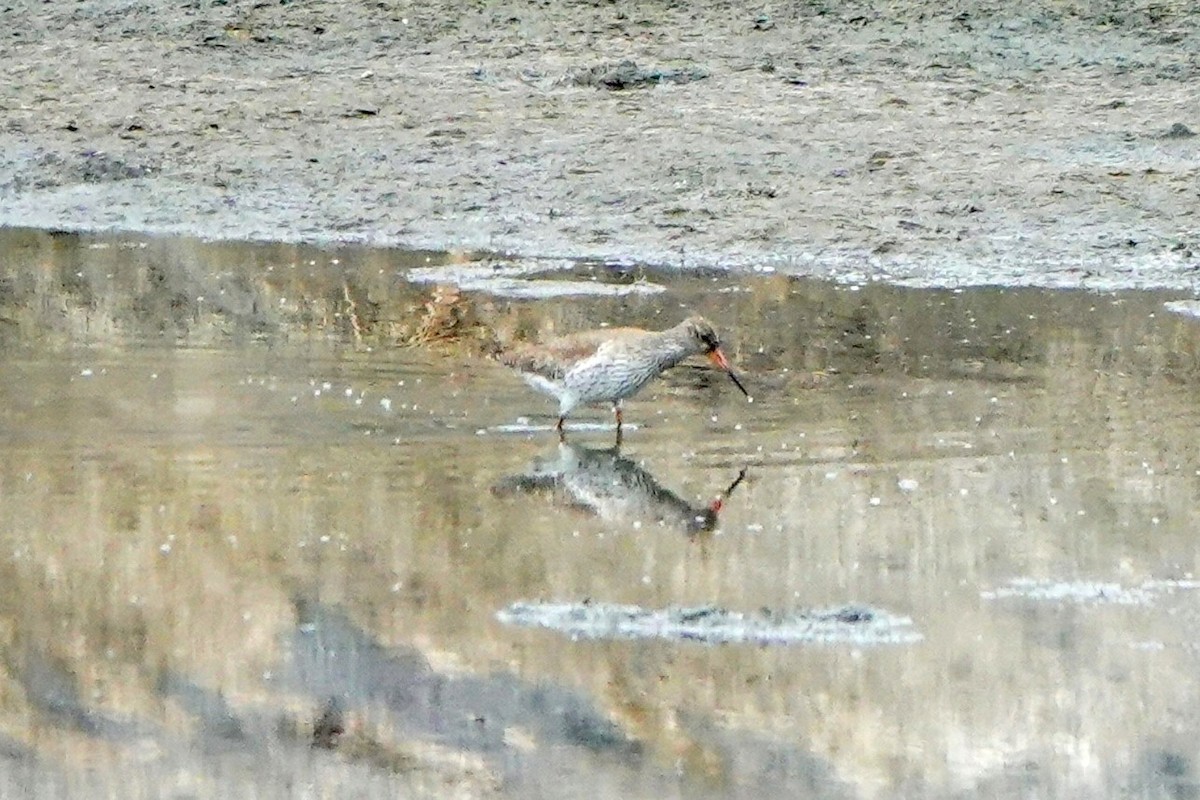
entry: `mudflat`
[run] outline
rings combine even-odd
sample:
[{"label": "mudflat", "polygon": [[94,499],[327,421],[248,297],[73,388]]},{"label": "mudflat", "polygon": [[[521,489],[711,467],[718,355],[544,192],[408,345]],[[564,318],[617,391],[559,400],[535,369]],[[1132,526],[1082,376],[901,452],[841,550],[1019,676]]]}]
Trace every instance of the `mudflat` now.
[{"label": "mudflat", "polygon": [[1188,2],[958,2],[740,4],[727,2],[463,3],[215,2],[14,2],[0,10],[0,225],[183,234],[221,238],[494,250],[533,256],[587,257],[690,267],[720,266],[924,285],[979,284],[1187,288],[1200,264],[1197,85],[1200,74],[1200,9]]}]

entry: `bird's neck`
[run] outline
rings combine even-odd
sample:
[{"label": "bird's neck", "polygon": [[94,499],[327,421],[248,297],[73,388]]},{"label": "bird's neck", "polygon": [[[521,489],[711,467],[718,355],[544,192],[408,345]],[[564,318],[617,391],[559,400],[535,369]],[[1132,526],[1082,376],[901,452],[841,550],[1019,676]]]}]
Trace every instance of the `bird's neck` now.
[{"label": "bird's neck", "polygon": [[661,371],[674,366],[690,356],[695,355],[698,351],[691,337],[684,331],[673,328],[656,334],[658,341],[654,349],[656,362]]}]

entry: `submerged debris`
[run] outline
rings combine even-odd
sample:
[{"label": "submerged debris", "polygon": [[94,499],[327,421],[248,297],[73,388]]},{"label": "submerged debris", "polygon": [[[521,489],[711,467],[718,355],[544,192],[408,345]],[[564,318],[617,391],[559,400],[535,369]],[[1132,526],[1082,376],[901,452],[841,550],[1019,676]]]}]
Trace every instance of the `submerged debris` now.
[{"label": "submerged debris", "polygon": [[1177,301],[1169,301],[1164,303],[1164,307],[1169,311],[1179,314],[1192,317],[1200,318],[1200,301],[1196,300],[1181,300]]},{"label": "submerged debris", "polygon": [[891,615],[885,611],[864,606],[850,606],[795,612],[776,612],[765,608],[753,613],[735,612],[715,606],[646,609],[639,606],[601,603],[569,603],[517,602],[498,612],[497,619],[507,624],[556,630],[577,639],[613,639],[654,638],[696,641],[710,643],[737,643],[761,645],[820,644],[852,644],[860,646],[915,643],[924,639],[910,618]]},{"label": "submerged debris", "polygon": [[312,742],[312,747],[322,749],[336,749],[340,738],[345,732],[344,714],[336,698],[331,698],[327,703],[313,725]]},{"label": "submerged debris", "polygon": [[435,283],[441,285],[454,285],[465,291],[480,292],[499,297],[534,299],[575,296],[619,296],[631,294],[652,294],[664,292],[666,287],[641,280],[630,283],[619,283],[591,280],[573,280],[549,276],[569,274],[575,263],[567,260],[525,259],[518,262],[481,262],[412,269],[406,275],[406,279],[415,283]]},{"label": "submerged debris", "polygon": [[397,332],[398,337],[404,346],[458,345],[485,353],[494,352],[497,348],[495,331],[480,320],[473,302],[456,286],[443,284],[435,287],[430,298],[418,310],[420,315],[411,322],[401,323]]},{"label": "submerged debris", "polygon": [[1171,593],[1177,590],[1191,590],[1200,588],[1200,581],[1180,579],[1148,580],[1139,585],[1127,586],[1115,582],[1095,581],[1067,581],[1039,580],[1031,578],[1014,578],[1004,586],[979,592],[983,600],[1019,599],[1060,603],[1136,605],[1152,605],[1161,595]]},{"label": "submerged debris", "polygon": [[1175,122],[1170,127],[1160,134],[1158,138],[1167,139],[1182,139],[1195,137],[1196,133],[1190,129],[1187,125],[1181,122]]}]

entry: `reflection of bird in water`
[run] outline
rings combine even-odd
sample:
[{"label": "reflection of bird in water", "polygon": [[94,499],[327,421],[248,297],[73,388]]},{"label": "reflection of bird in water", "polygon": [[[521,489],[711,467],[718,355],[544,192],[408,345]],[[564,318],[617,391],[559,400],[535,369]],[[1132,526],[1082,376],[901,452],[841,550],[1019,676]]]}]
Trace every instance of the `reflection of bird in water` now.
[{"label": "reflection of bird in water", "polygon": [[695,533],[713,530],[726,500],[745,477],[746,469],[742,469],[727,489],[706,505],[695,506],[659,484],[650,473],[619,453],[619,448],[592,449],[563,442],[558,445],[555,458],[535,460],[527,472],[504,478],[492,488],[494,494],[505,496],[522,493],[546,492],[552,494],[557,501],[593,514],[607,521],[631,521],[654,522],[669,528]]},{"label": "reflection of bird in water", "polygon": [[622,400],[635,394],[659,374],[693,355],[705,355],[715,365],[726,372],[743,394],[750,398],[723,352],[713,326],[701,317],[694,316],[665,331],[651,331],[635,328],[616,328],[593,330],[567,335],[542,344],[515,343],[499,354],[502,362],[517,369],[530,386],[559,399],[559,419],[556,426],[561,436],[566,416],[579,405],[606,402],[612,404],[616,417],[618,443],[621,435]]}]

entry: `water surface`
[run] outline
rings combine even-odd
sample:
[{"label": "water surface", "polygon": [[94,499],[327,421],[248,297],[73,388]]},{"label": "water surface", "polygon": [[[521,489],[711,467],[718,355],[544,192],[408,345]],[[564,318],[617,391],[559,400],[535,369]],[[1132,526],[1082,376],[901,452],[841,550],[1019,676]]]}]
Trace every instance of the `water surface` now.
[{"label": "water surface", "polygon": [[[502,270],[503,280],[588,282],[601,288],[579,297],[542,285],[490,292],[476,256],[67,236],[8,230],[0,244],[0,795],[39,797],[765,797],[1161,797],[1195,793],[1200,609],[1197,570],[1199,324],[1162,307],[1180,295],[905,290],[757,276],[650,274],[626,264]],[[633,428],[616,451],[606,409],[585,410],[564,446],[550,431],[554,407],[468,342],[399,347],[428,317],[437,268],[468,266],[474,282],[460,299],[472,320],[511,336],[616,324],[666,327],[694,310],[716,322],[756,401],[748,405],[723,376],[684,366],[626,405]],[[903,621],[914,636],[839,636],[767,644],[663,635],[581,635],[580,629],[512,625],[512,608],[568,607],[575,615],[618,607],[696,619],[778,620],[838,610]]]}]

